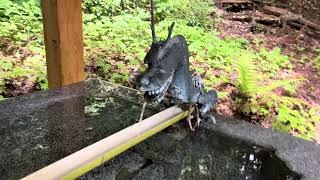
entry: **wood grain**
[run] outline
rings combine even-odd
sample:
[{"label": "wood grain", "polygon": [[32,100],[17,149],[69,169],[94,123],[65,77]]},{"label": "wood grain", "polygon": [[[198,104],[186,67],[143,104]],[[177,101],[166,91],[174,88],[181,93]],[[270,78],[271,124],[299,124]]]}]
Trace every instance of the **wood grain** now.
[{"label": "wood grain", "polygon": [[49,88],[54,88],[84,80],[84,72],[83,49],[83,40],[82,17],[82,0],[42,0],[41,3],[44,28],[44,35],[46,50],[47,67]]}]

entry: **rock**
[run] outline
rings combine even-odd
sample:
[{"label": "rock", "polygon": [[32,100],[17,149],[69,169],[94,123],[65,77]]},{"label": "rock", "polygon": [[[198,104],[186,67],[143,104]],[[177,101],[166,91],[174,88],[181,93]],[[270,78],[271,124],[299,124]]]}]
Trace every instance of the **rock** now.
[{"label": "rock", "polygon": [[133,179],[134,180],[138,180],[145,179],[152,180],[167,179],[165,173],[164,167],[161,165],[153,164],[141,170]]},{"label": "rock", "polygon": [[91,180],[101,179],[116,180],[123,180],[132,179],[140,170],[147,162],[147,160],[142,157],[138,154],[134,152],[130,151],[128,151],[118,156],[119,157],[112,160],[108,162],[103,166],[102,166],[79,178],[80,180],[84,179]]}]

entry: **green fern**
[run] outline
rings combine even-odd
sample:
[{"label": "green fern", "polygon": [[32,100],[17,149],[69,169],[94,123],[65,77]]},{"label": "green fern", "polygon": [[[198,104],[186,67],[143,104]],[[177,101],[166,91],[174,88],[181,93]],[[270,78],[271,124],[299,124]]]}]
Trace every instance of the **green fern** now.
[{"label": "green fern", "polygon": [[313,123],[318,121],[318,119],[316,115],[315,114],[317,113],[310,114],[315,110],[311,109],[310,112],[306,112],[302,109],[298,110],[294,110],[294,109],[285,104],[281,104],[279,108],[279,110],[277,118],[272,124],[274,128],[280,131],[285,132],[296,133],[296,136],[310,141],[314,139],[316,135],[315,132],[315,128],[313,124]]},{"label": "green fern", "polygon": [[241,55],[237,64],[237,73],[238,71],[237,85],[241,93],[245,95],[251,95],[256,92],[257,86],[256,72],[254,68],[254,63],[253,65],[252,57],[247,55]]},{"label": "green fern", "polygon": [[290,95],[294,94],[299,86],[303,81],[305,79],[301,78],[296,78],[298,79],[292,79],[276,80],[265,86],[261,87],[256,91],[261,94],[265,94],[269,93],[273,90],[280,87],[284,88]]}]

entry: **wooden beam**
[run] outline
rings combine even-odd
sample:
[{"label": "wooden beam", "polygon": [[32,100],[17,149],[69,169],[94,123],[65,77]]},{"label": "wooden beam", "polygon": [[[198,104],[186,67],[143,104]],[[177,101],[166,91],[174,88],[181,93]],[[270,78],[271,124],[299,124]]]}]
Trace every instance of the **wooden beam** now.
[{"label": "wooden beam", "polygon": [[82,0],[41,0],[42,13],[43,17],[44,33],[45,45],[46,51],[47,67],[49,88],[54,88],[84,80],[84,72],[83,49],[83,40],[82,17]]}]

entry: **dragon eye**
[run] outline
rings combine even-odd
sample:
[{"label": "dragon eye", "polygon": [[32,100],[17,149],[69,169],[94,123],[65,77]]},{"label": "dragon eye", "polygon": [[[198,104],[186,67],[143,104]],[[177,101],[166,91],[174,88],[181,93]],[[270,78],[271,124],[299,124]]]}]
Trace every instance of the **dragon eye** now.
[{"label": "dragon eye", "polygon": [[165,73],[167,72],[163,69],[160,69],[159,72],[161,73]]}]

